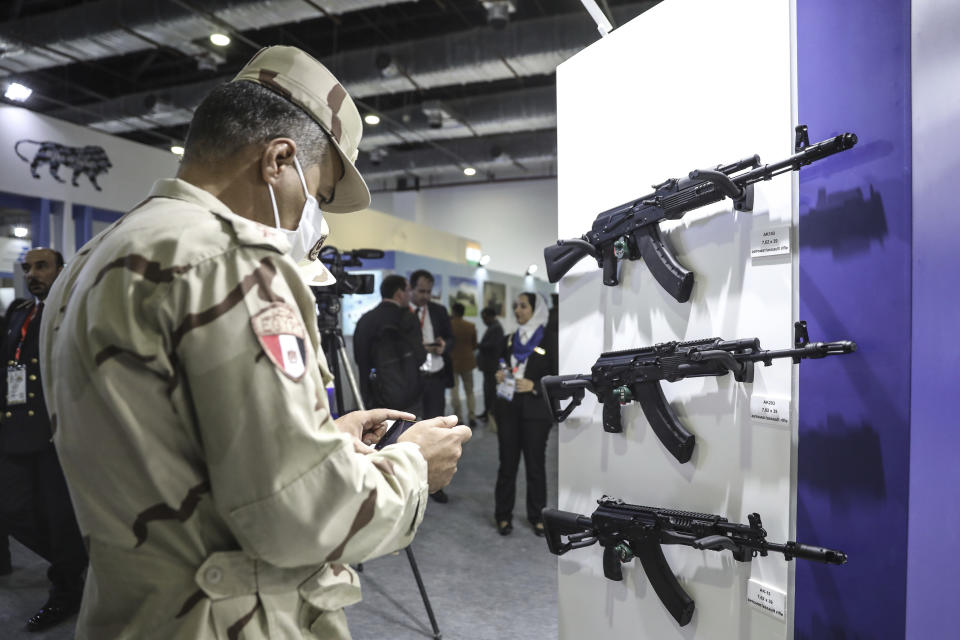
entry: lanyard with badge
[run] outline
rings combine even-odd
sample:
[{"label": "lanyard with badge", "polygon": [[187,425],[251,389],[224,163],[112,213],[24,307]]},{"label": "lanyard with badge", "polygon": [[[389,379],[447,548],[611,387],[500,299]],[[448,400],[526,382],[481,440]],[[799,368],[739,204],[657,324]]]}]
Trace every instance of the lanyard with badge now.
[{"label": "lanyard with badge", "polygon": [[7,405],[25,404],[27,399],[26,384],[26,367],[20,363],[21,352],[30,325],[37,314],[40,305],[34,305],[30,313],[25,320],[20,331],[20,339],[15,351],[13,362],[7,369]]}]

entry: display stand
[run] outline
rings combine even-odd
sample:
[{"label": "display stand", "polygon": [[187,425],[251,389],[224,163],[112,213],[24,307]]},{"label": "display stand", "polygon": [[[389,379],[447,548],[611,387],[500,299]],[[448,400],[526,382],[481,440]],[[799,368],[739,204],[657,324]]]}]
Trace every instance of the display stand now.
[{"label": "display stand", "polygon": [[[793,154],[791,1],[747,0],[723,3],[700,0],[671,0],[661,3],[558,67],[559,238],[576,238],[588,230],[597,213],[648,193],[652,184],[757,154],[768,163]],[[591,394],[560,428],[559,509],[591,514],[600,495],[608,494],[631,503],[718,514],[745,524],[749,513],[760,512],[771,541],[794,539],[796,366],[786,361],[758,368],[754,384],[738,384],[731,377],[690,379],[663,385],[665,395],[682,422],[698,437],[691,462],[680,465],[655,437],[636,403],[623,408],[624,433],[605,433],[601,426],[601,407]],[[779,256],[751,257],[754,236],[778,228],[789,241],[796,218],[794,173],[757,185],[752,213],[735,212],[729,199],[660,226],[681,262],[697,275],[690,302],[678,303],[657,285],[643,261],[623,263],[619,287],[604,287],[595,261],[586,258],[560,283],[560,374],[586,373],[601,352],[640,347],[673,340],[758,338],[766,350],[792,347],[795,316],[795,248]],[[560,638],[711,638],[792,638],[792,565],[776,555],[740,564],[724,553],[665,546],[666,561],[697,605],[692,621],[681,628],[664,608],[637,562],[624,565],[623,583],[604,579],[601,549],[596,545],[559,558]],[[750,581],[785,595],[782,616],[748,602]],[[780,402],[785,422],[761,422],[751,419],[751,400]],[[833,131],[811,131],[811,141],[834,135]],[[836,340],[846,336],[820,336],[813,339]]]}]

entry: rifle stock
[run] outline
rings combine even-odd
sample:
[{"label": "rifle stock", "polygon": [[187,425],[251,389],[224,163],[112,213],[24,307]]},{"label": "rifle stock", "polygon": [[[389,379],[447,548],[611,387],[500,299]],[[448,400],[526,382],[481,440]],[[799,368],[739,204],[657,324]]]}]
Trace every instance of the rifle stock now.
[{"label": "rifle stock", "polygon": [[549,282],[556,283],[576,264],[582,259],[588,255],[596,257],[597,253],[590,244],[580,239],[571,239],[569,240],[560,240],[554,245],[550,245],[544,249],[544,258]]},{"label": "rifle stock", "polygon": [[[590,518],[576,513],[547,508],[541,510],[541,518],[543,522],[545,535],[550,552],[556,555],[561,555],[578,546],[571,543],[563,544],[561,536],[592,532]],[[581,546],[587,546],[594,543],[595,539],[591,538]]]}]

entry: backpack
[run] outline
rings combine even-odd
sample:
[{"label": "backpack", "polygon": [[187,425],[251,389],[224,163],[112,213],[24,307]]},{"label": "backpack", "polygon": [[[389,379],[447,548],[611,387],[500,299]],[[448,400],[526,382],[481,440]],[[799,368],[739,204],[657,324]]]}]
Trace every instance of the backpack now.
[{"label": "backpack", "polygon": [[372,351],[371,388],[376,406],[401,410],[411,407],[420,399],[423,389],[420,367],[424,359],[423,349],[418,347],[396,325],[389,324],[382,326],[374,342]]}]

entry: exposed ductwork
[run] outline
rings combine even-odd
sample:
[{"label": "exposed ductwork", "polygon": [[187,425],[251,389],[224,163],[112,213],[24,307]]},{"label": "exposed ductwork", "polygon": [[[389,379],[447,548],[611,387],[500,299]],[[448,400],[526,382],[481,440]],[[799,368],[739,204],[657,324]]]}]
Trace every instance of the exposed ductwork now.
[{"label": "exposed ductwork", "polygon": [[224,24],[240,32],[332,15],[337,15],[412,0],[246,0],[101,0],[67,8],[52,14],[23,18],[0,26],[0,76],[44,69],[82,61],[88,61],[155,48],[161,43],[190,56],[199,56],[207,52],[208,48],[197,46],[193,41],[209,37],[211,31],[224,30]]},{"label": "exposed ductwork", "polygon": [[466,99],[444,101],[440,103],[449,117],[444,119],[439,127],[433,126],[421,106],[413,106],[383,113],[383,121],[377,127],[366,127],[360,148],[365,151],[380,147],[427,140],[444,140],[543,129],[552,129],[556,127],[556,107],[554,86],[505,92]]},{"label": "exposed ductwork", "polygon": [[388,153],[376,163],[371,162],[369,157],[361,158],[357,165],[372,189],[381,190],[393,187],[398,178],[416,178],[422,186],[465,180],[463,170],[467,165],[475,168],[481,177],[493,172],[498,178],[537,177],[556,174],[556,144],[554,138],[533,132],[516,135],[493,136],[481,139],[458,140],[445,143],[444,147],[449,155],[442,155],[432,149]]},{"label": "exposed ductwork", "polygon": [[[501,32],[482,27],[454,34],[412,41],[387,48],[370,48],[342,53],[323,60],[353,96],[360,99],[375,95],[498,80],[505,78],[552,74],[558,64],[595,40],[598,36],[590,21],[581,12],[509,24]],[[76,109],[62,109],[49,114],[112,133],[119,133],[190,122],[190,112],[210,89],[231,76],[224,76],[211,81],[185,86],[156,95],[163,105],[169,105],[168,113],[162,108],[146,109],[143,102],[155,92],[146,92]],[[621,17],[634,15],[657,3],[649,1],[619,7],[614,13]],[[384,77],[379,69],[396,67],[395,76]],[[391,59],[385,65],[384,55]]]}]

